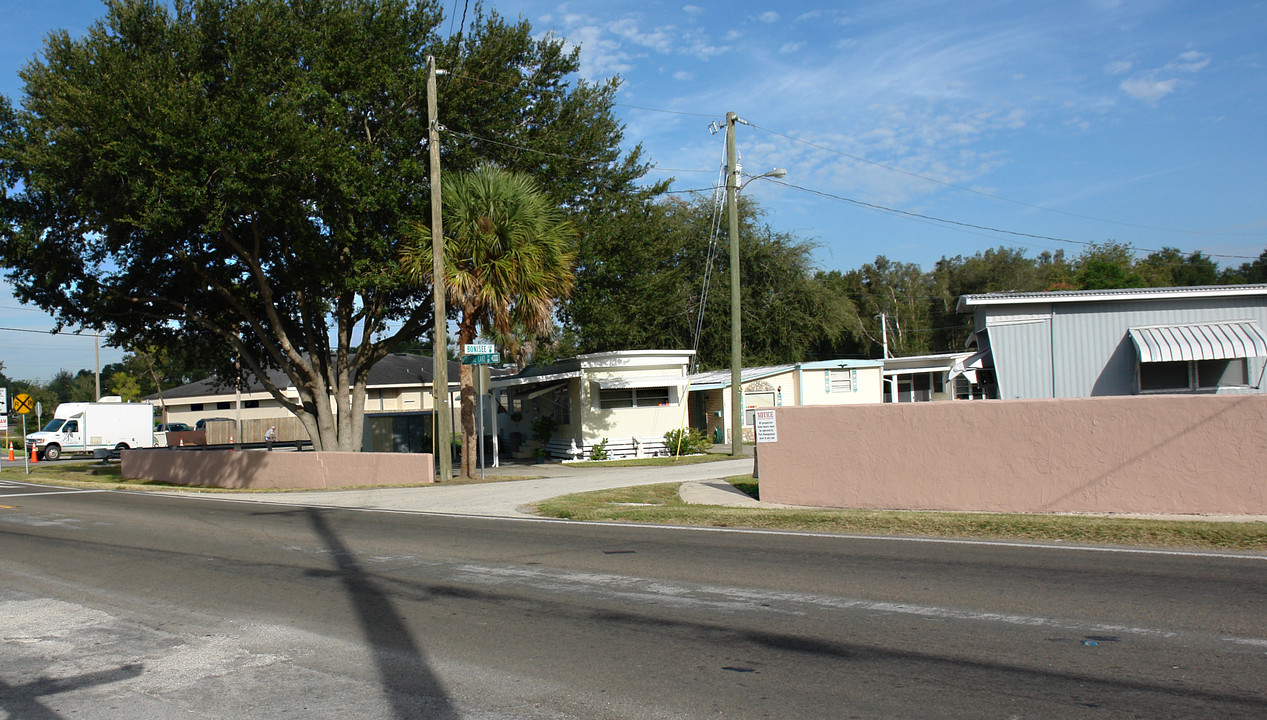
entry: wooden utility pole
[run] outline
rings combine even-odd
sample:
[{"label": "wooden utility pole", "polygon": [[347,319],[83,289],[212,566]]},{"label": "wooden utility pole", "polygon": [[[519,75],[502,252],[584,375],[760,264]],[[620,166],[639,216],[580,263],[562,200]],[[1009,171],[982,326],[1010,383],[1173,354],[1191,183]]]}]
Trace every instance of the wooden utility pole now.
[{"label": "wooden utility pole", "polygon": [[741,170],[738,165],[735,143],[735,127],[737,116],[733,111],[726,114],[726,188],[730,249],[731,360],[731,455],[739,458],[742,454],[743,435],[742,428],[743,413],[741,377],[742,350],[741,333],[740,266],[737,198]]},{"label": "wooden utility pole", "polygon": [[435,420],[435,432],[436,464],[439,480],[444,483],[452,479],[452,435],[448,381],[446,284],[442,214],[436,79],[438,73],[434,56],[428,56],[427,99],[428,127],[428,140],[430,159],[431,224],[433,258],[434,345],[433,350],[433,416]]}]

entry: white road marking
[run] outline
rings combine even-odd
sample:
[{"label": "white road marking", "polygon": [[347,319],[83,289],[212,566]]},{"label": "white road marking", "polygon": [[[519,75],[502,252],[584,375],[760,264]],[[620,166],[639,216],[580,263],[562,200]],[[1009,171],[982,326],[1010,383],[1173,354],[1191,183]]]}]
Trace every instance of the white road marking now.
[{"label": "white road marking", "polygon": [[[1122,624],[1079,621],[1051,617],[976,611],[953,608],[822,595],[705,585],[693,585],[612,574],[531,568],[465,564],[457,567],[460,579],[476,584],[494,585],[520,583],[542,590],[568,595],[587,594],[622,600],[724,612],[770,612],[795,615],[802,615],[813,609],[857,610],[928,618],[981,622],[1060,630],[1096,635],[1131,635],[1171,640],[1190,633]],[[1250,637],[1220,636],[1219,641],[1256,648],[1267,648],[1267,639]]]},{"label": "white road marking", "polygon": [[105,490],[91,489],[85,490],[53,490],[42,492],[35,492],[6,494],[0,495],[3,499],[19,497],[40,496],[61,495],[70,494],[87,494],[109,492]]}]

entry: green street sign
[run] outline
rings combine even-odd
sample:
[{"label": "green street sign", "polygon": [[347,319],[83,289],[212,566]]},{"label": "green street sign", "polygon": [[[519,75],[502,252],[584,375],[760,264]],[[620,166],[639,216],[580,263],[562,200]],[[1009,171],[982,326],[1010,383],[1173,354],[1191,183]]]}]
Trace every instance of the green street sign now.
[{"label": "green street sign", "polygon": [[495,352],[489,353],[463,355],[461,358],[461,364],[471,365],[492,364],[500,363],[500,354]]}]

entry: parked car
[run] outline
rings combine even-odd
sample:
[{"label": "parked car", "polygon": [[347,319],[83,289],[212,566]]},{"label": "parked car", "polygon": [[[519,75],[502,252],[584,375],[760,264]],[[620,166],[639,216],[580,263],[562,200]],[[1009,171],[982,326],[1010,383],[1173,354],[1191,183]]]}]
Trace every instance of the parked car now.
[{"label": "parked car", "polygon": [[207,423],[222,422],[233,422],[233,420],[226,418],[202,418],[195,422],[195,430],[206,430]]},{"label": "parked car", "polygon": [[176,422],[178,423],[164,423],[160,424],[156,427],[155,432],[183,432],[192,431],[194,428],[185,423]]}]

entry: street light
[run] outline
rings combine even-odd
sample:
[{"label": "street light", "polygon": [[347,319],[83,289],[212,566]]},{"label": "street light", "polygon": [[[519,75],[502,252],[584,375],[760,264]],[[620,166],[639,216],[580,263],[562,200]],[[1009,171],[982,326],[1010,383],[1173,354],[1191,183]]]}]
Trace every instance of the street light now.
[{"label": "street light", "polygon": [[737,162],[734,137],[736,121],[742,122],[734,112],[728,112],[726,117],[727,127],[726,145],[727,159],[727,196],[730,251],[731,329],[731,457],[740,457],[742,453],[743,436],[742,431],[743,414],[741,384],[741,318],[738,213],[736,199],[738,192],[750,182],[764,178],[781,178],[786,176],[786,170],[777,169],[755,176],[750,176],[741,182],[742,169]]}]

